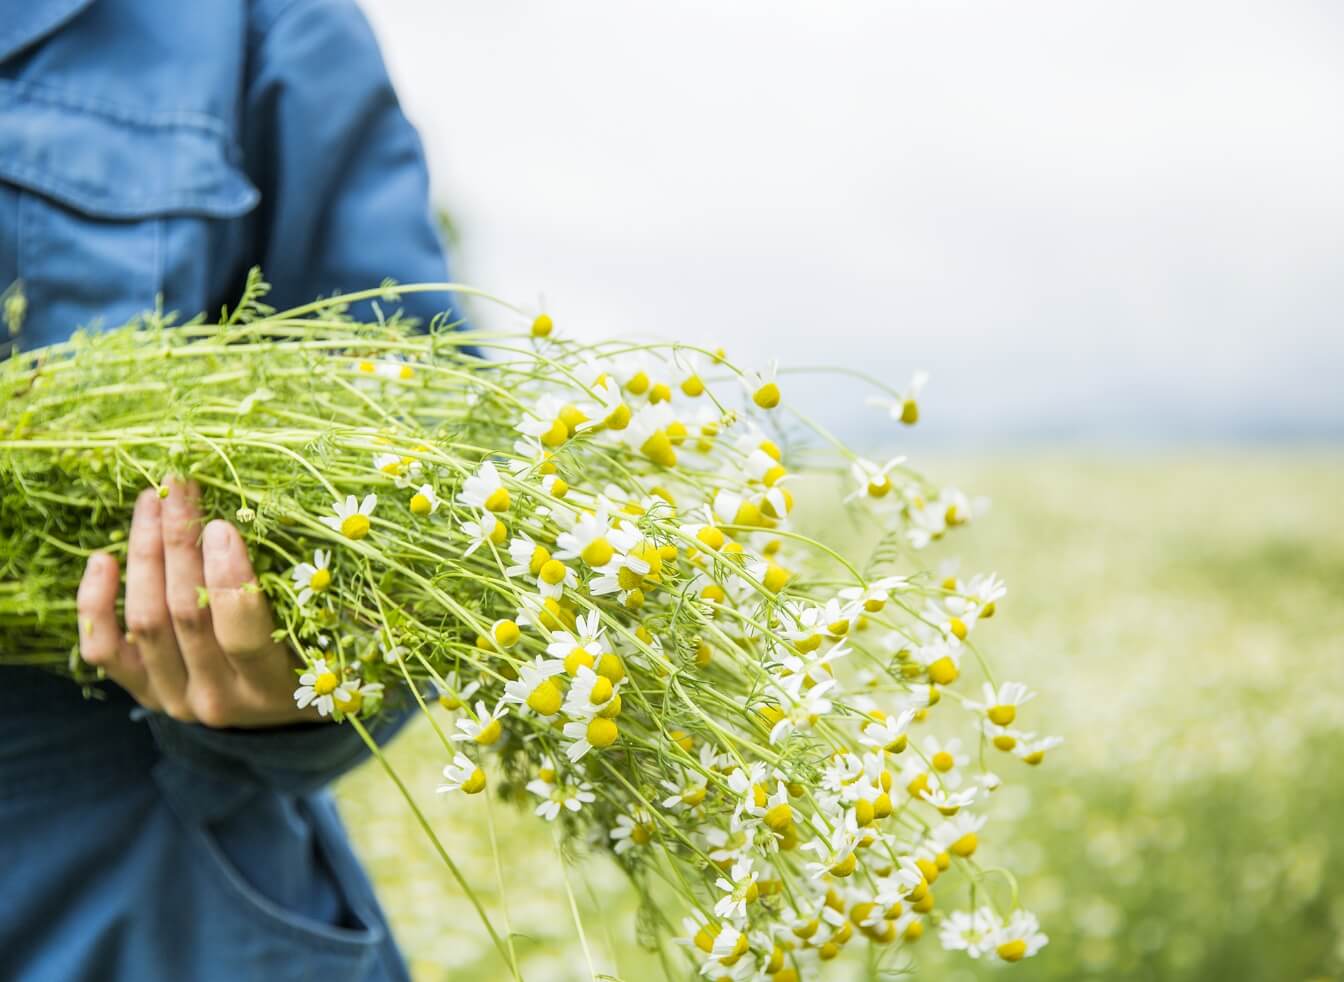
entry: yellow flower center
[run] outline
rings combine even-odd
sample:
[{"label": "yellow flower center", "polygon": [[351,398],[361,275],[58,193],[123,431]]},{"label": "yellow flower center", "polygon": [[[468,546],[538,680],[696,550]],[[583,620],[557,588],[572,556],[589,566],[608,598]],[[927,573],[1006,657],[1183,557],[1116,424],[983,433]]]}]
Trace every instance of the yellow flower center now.
[{"label": "yellow flower center", "polygon": [[767,590],[773,593],[777,593],[785,587],[793,574],[789,570],[773,562],[769,562],[763,578],[763,584]]},{"label": "yellow flower center", "polygon": [[627,675],[621,658],[613,653],[603,654],[598,662],[597,671],[598,675],[607,679],[614,684],[623,680]]},{"label": "yellow flower center", "polygon": [[534,575],[539,575],[543,567],[551,558],[549,551],[543,546],[538,545],[534,547],[531,557],[529,560],[529,571]]},{"label": "yellow flower center", "polygon": [[319,568],[312,575],[309,582],[309,587],[313,592],[318,593],[325,591],[329,587],[332,578],[329,570],[325,568]]},{"label": "yellow flower center", "polygon": [[[557,585],[565,580],[567,573],[567,569],[559,560],[547,558],[540,567],[538,575],[542,581],[550,585]],[[536,557],[534,553],[534,563]]]},{"label": "yellow flower center", "polygon": [[552,495],[557,498],[563,498],[569,492],[569,486],[567,482],[562,479],[557,477],[551,482],[549,490]]},{"label": "yellow flower center", "polygon": [[950,632],[960,640],[964,640],[967,636],[968,630],[964,621],[957,617],[953,617],[949,619],[948,625]]},{"label": "yellow flower center", "polygon": [[880,477],[870,480],[867,485],[867,492],[871,497],[878,498],[884,497],[893,489],[889,479],[885,474]]},{"label": "yellow flower center", "polygon": [[949,847],[951,852],[963,858],[971,856],[976,850],[978,846],[978,836],[974,833],[967,833],[956,840]]},{"label": "yellow flower center", "polygon": [[476,743],[482,745],[490,745],[498,741],[502,733],[502,729],[500,723],[497,719],[492,719],[482,727],[474,738]]},{"label": "yellow flower center", "polygon": [[343,535],[352,540],[359,540],[366,536],[370,529],[370,520],[366,515],[357,512],[346,517],[342,520],[340,530]]},{"label": "yellow flower center", "polygon": [[661,466],[670,468],[676,465],[677,456],[668,433],[662,429],[657,429],[645,441],[640,448],[642,453],[652,461]]},{"label": "yellow flower center", "polygon": [[671,400],[671,392],[670,388],[667,384],[659,382],[654,384],[649,394],[649,399],[650,403],[655,404]]},{"label": "yellow flower center", "polygon": [[499,487],[490,493],[485,500],[484,507],[489,511],[498,513],[508,510],[510,503],[510,496],[508,490],[503,487]]},{"label": "yellow flower center", "polygon": [[432,502],[425,494],[417,492],[411,499],[409,507],[413,514],[422,517],[426,517],[432,512]]},{"label": "yellow flower center", "polygon": [[951,770],[955,765],[955,761],[953,755],[946,751],[940,751],[933,754],[931,758],[931,762],[934,767],[941,772],[946,772]]},{"label": "yellow flower center", "polygon": [[682,381],[681,386],[683,393],[689,397],[695,398],[703,394],[705,387],[701,378],[697,375],[692,375]]},{"label": "yellow flower center", "polygon": [[576,677],[581,667],[591,667],[595,661],[595,657],[581,647],[576,647],[564,658],[564,667],[567,674],[572,677]]},{"label": "yellow flower center", "polygon": [[1014,722],[1016,714],[1016,706],[1009,704],[1001,704],[990,707],[987,714],[989,719],[995,724],[1001,726],[1007,726]]},{"label": "yellow flower center", "polygon": [[644,823],[640,823],[633,826],[630,836],[630,839],[638,845],[646,845],[652,840],[652,827]]},{"label": "yellow flower center", "polygon": [[518,624],[512,620],[504,619],[497,622],[493,628],[493,634],[496,642],[502,647],[510,647],[518,641],[521,633]]},{"label": "yellow flower center", "polygon": [[317,676],[313,684],[314,691],[320,696],[330,695],[339,686],[339,679],[337,675],[329,671],[324,671]]},{"label": "yellow flower center", "polygon": [[852,852],[830,867],[829,872],[833,875],[843,878],[852,875],[856,867],[857,863],[856,856]]},{"label": "yellow flower center", "polygon": [[358,712],[362,706],[363,696],[358,690],[350,690],[343,697],[342,690],[337,690],[333,698],[334,706],[344,714],[353,714]]},{"label": "yellow flower center", "polygon": [[588,725],[586,735],[588,741],[594,748],[603,749],[612,745],[617,739],[619,735],[619,728],[615,722],[599,716],[591,720]]},{"label": "yellow flower center", "polygon": [[1020,938],[999,944],[995,951],[1002,960],[1015,963],[1025,957],[1027,948],[1026,942]]},{"label": "yellow flower center", "polygon": [[559,711],[563,702],[563,694],[557,684],[551,679],[545,679],[530,693],[527,699],[527,705],[541,716],[550,716]]},{"label": "yellow flower center", "polygon": [[540,440],[543,445],[553,448],[561,446],[569,437],[569,429],[563,420],[556,418],[548,429],[540,435]]},{"label": "yellow flower center", "polygon": [[590,703],[594,705],[600,705],[608,701],[611,697],[613,693],[613,686],[610,680],[602,676],[598,676],[594,681],[589,698]]},{"label": "yellow flower center", "polygon": [[767,382],[756,390],[752,396],[754,404],[763,409],[769,410],[778,406],[781,400],[781,395],[778,385],[773,382]]},{"label": "yellow flower center", "polygon": [[948,656],[943,656],[928,666],[928,676],[932,682],[941,685],[949,685],[959,677],[959,670],[954,661]]},{"label": "yellow flower center", "polygon": [[553,319],[547,314],[541,312],[533,321],[531,327],[531,333],[533,337],[543,338],[549,336],[553,329]]},{"label": "yellow flower center", "polygon": [[590,566],[596,568],[606,565],[612,558],[614,554],[614,549],[605,537],[598,537],[589,542],[582,550],[580,555],[584,562]]},{"label": "yellow flower center", "polygon": [[468,795],[480,793],[486,786],[486,776],[483,770],[477,767],[461,785],[461,790]]},{"label": "yellow flower center", "polygon": [[626,387],[628,391],[635,395],[640,395],[644,393],[648,390],[650,384],[650,380],[645,372],[639,371],[627,382]]},{"label": "yellow flower center", "polygon": [[902,405],[900,420],[903,424],[912,425],[918,421],[919,417],[919,411],[917,403],[914,399],[905,399]]},{"label": "yellow flower center", "polygon": [[624,430],[629,425],[632,415],[630,407],[622,401],[605,417],[604,422],[607,428],[616,431]]},{"label": "yellow flower center", "polygon": [[785,802],[773,806],[766,811],[763,820],[766,825],[774,831],[781,832],[793,822],[793,815],[791,806]]},{"label": "yellow flower center", "polygon": [[719,528],[712,526],[704,526],[696,532],[696,539],[711,550],[718,551],[723,545],[726,539],[725,533]]},{"label": "yellow flower center", "polygon": [[588,417],[573,404],[567,404],[560,409],[559,417],[571,433],[577,432],[579,426],[588,421]]},{"label": "yellow flower center", "polygon": [[488,536],[490,541],[497,546],[503,545],[507,539],[508,535],[508,529],[503,521],[497,521]]}]

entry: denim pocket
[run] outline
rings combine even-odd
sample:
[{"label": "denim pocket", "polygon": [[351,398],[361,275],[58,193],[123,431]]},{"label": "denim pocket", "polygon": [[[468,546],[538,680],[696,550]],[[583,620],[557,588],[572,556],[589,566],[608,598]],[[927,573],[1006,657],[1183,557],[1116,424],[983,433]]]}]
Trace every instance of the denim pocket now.
[{"label": "denim pocket", "polygon": [[86,93],[35,83],[0,80],[0,189],[17,197],[17,272],[28,298],[30,315],[20,342],[24,348],[60,340],[93,316],[112,327],[154,306],[158,297],[190,317],[213,302],[208,275],[228,280],[219,267],[236,254],[244,231],[237,220],[254,209],[260,198],[257,190],[235,162],[239,154],[221,123],[196,114],[152,112],[138,107],[113,106]]},{"label": "denim pocket", "polygon": [[184,830],[186,862],[177,896],[193,910],[184,922],[184,942],[197,948],[184,960],[195,980],[262,979],[284,982],[403,978],[402,970],[364,876],[346,847],[340,825],[329,820],[316,799],[287,798],[262,788],[230,814],[208,816],[212,779],[170,760],[156,766],[155,778]]}]

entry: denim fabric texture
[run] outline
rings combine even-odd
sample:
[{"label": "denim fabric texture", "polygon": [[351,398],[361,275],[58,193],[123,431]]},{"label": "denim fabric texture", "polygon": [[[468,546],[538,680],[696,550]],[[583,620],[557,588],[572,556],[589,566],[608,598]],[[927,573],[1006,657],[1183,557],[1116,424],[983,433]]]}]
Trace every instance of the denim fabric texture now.
[{"label": "denim fabric texture", "polygon": [[[118,324],[158,304],[187,318],[235,300],[249,267],[262,264],[279,308],[394,278],[402,282],[447,280],[446,262],[431,214],[423,147],[402,113],[367,21],[350,0],[5,0],[0,18],[0,289],[18,279],[29,303],[16,345],[26,348],[63,340],[76,328]],[[317,724],[264,731],[213,730],[141,711],[110,682],[90,700],[72,683],[35,669],[4,668],[0,681],[0,980],[123,980],[400,980],[408,974],[324,787],[366,755],[352,728]],[[406,295],[405,311],[427,322],[450,303],[444,295]],[[389,739],[405,715],[375,732]]]}]

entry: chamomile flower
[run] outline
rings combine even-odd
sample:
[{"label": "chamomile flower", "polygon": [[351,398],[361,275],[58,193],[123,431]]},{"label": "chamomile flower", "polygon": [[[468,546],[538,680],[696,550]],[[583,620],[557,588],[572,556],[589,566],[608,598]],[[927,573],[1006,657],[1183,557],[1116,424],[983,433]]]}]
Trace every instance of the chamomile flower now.
[{"label": "chamomile flower", "polygon": [[859,735],[859,742],[865,746],[883,749],[893,753],[898,753],[905,749],[908,729],[914,719],[916,710],[907,708],[894,715],[882,713],[875,718],[871,718],[862,724]]},{"label": "chamomile flower", "polygon": [[672,793],[662,800],[661,804],[664,809],[674,812],[691,811],[698,809],[702,806],[708,793],[707,781],[698,773],[687,771],[680,783],[668,780],[661,781],[663,788]]},{"label": "chamomile flower", "polygon": [[932,835],[933,844],[941,852],[947,852],[963,858],[971,856],[979,846],[978,834],[987,822],[986,816],[962,812],[934,828]]},{"label": "chamomile flower", "polygon": [[556,631],[551,634],[551,641],[547,648],[548,655],[561,660],[567,673],[572,677],[578,675],[582,667],[592,668],[608,649],[604,637],[604,633],[596,610],[577,618],[573,631]]},{"label": "chamomile flower", "polygon": [[412,513],[423,518],[434,514],[440,506],[440,502],[432,486],[427,483],[419,487],[409,500],[409,508]]},{"label": "chamomile flower", "polygon": [[778,406],[781,400],[781,392],[776,380],[778,366],[773,362],[765,371],[755,372],[745,372],[741,377],[741,381],[752,402],[758,407],[764,410],[771,410]]},{"label": "chamomile flower", "polygon": [[998,923],[990,908],[982,908],[974,912],[953,911],[944,918],[939,933],[939,940],[946,951],[964,951],[972,958],[977,959],[992,949]]},{"label": "chamomile flower", "polygon": [[465,479],[458,499],[465,504],[487,512],[500,513],[508,510],[511,503],[510,493],[503,483],[498,471],[490,460],[484,460],[475,473]]},{"label": "chamomile flower", "polygon": [[869,397],[867,401],[868,405],[885,409],[892,419],[911,426],[919,421],[919,411],[918,398],[929,377],[927,372],[918,371],[913,376],[905,392],[894,398]]},{"label": "chamomile flower", "polygon": [[1036,916],[1020,908],[1013,911],[1007,922],[998,926],[992,931],[989,942],[998,958],[1006,962],[1015,962],[1034,955],[1048,943],[1048,937],[1040,931]]},{"label": "chamomile flower", "polygon": [[863,458],[856,458],[850,469],[853,480],[857,486],[844,500],[847,502],[861,498],[882,499],[889,495],[893,487],[890,475],[893,470],[905,463],[906,457],[893,457],[881,465]]},{"label": "chamomile flower", "polygon": [[1047,752],[1062,743],[1062,738],[1054,736],[1038,737],[1032,733],[1024,734],[1013,751],[1016,755],[1026,763],[1032,765],[1038,765],[1043,761]]},{"label": "chamomile flower", "polygon": [[459,719],[455,724],[459,732],[450,736],[453,741],[469,741],[484,746],[492,745],[500,739],[502,730],[499,720],[507,712],[507,704],[501,700],[492,711],[488,710],[486,704],[478,699],[474,707],[474,717]]},{"label": "chamomile flower", "polygon": [[615,743],[619,737],[619,728],[615,721],[601,716],[594,716],[590,719],[573,721],[565,724],[562,733],[570,742],[566,749],[566,756],[571,762],[576,762],[594,749],[605,749]]},{"label": "chamomile flower", "polygon": [[359,502],[354,495],[348,495],[344,501],[338,500],[333,503],[334,516],[319,517],[320,522],[349,539],[356,540],[364,538],[369,533],[371,525],[370,519],[377,502],[377,494],[369,493]]},{"label": "chamomile flower", "polygon": [[523,435],[535,438],[546,448],[554,449],[564,444],[571,435],[570,429],[561,417],[565,405],[552,396],[541,396],[530,414],[523,418],[515,427]]},{"label": "chamomile flower", "polygon": [[1008,727],[1017,719],[1017,709],[1036,695],[1021,682],[1010,682],[1002,683],[997,690],[987,681],[982,688],[982,699],[978,701],[967,700],[964,705],[967,709],[984,714],[988,721],[999,727]]},{"label": "chamomile flower", "polygon": [[554,680],[554,676],[564,672],[563,662],[556,659],[545,659],[537,655],[531,664],[525,664],[517,669],[517,678],[506,683],[503,702],[524,705],[541,717],[551,717],[560,711],[564,698],[564,693]]},{"label": "chamomile flower", "polygon": [[[613,705],[614,700],[618,699],[621,682],[613,683],[608,677],[599,674],[589,667],[581,666],[574,677],[568,691],[565,695],[563,709],[566,716],[573,720],[588,720],[601,715]],[[555,664],[563,665],[562,661]]]},{"label": "chamomile flower", "polygon": [[646,846],[653,839],[655,832],[653,818],[647,810],[641,807],[636,809],[633,816],[624,814],[617,815],[616,826],[609,831],[609,837],[614,844],[613,849],[618,856],[634,848]]},{"label": "chamomile flower", "polygon": [[742,858],[735,862],[726,876],[720,876],[716,881],[715,886],[726,894],[715,903],[714,912],[717,917],[741,921],[746,919],[747,905],[756,901],[759,895],[758,875],[751,858]]},{"label": "chamomile flower", "polygon": [[970,757],[963,752],[962,741],[955,737],[943,741],[934,736],[930,736],[923,739],[922,746],[925,757],[931,768],[942,776],[942,782],[955,788],[960,782],[960,776],[956,769],[964,767],[970,762]]},{"label": "chamomile flower", "polygon": [[445,782],[437,787],[437,793],[449,793],[459,790],[468,795],[476,794],[485,789],[487,779],[484,771],[464,754],[456,753],[453,763],[444,767],[443,772]]},{"label": "chamomile flower", "polygon": [[481,511],[476,518],[462,522],[461,529],[471,542],[463,553],[464,559],[488,543],[498,546],[503,544],[507,538],[507,530],[504,524],[497,519],[494,514],[488,511]]},{"label": "chamomile flower", "polygon": [[306,606],[314,595],[325,592],[331,584],[332,576],[330,569],[331,554],[328,550],[318,549],[314,551],[312,563],[299,563],[290,573],[296,587],[301,588],[296,600],[300,606]]},{"label": "chamomile flower", "polygon": [[907,590],[910,585],[909,580],[902,576],[889,576],[874,581],[866,586],[843,588],[838,595],[840,599],[862,607],[865,612],[876,613],[883,610],[892,593]]},{"label": "chamomile flower", "polygon": [[544,799],[536,808],[534,813],[548,821],[554,821],[559,815],[562,809],[577,814],[584,804],[590,804],[596,800],[591,785],[585,782],[573,785],[544,781],[539,778],[528,783],[527,790]]},{"label": "chamomile flower", "polygon": [[977,795],[978,788],[973,786],[959,791],[949,791],[941,787],[927,787],[920,791],[919,798],[937,809],[945,816],[955,815],[961,808],[966,807],[973,803]]},{"label": "chamomile flower", "polygon": [[605,504],[601,504],[596,512],[581,514],[571,530],[559,533],[556,538],[557,548],[553,556],[558,559],[580,559],[588,566],[595,569],[603,567],[614,558],[618,545],[629,546],[628,536],[613,528]]},{"label": "chamomile flower", "polygon": [[440,705],[449,710],[456,710],[467,704],[480,688],[480,681],[472,680],[464,684],[459,681],[459,675],[456,669],[446,675],[442,683],[435,681],[434,685]]},{"label": "chamomile flower", "polygon": [[343,681],[337,670],[330,667],[324,659],[315,659],[308,670],[300,676],[299,686],[293,693],[297,708],[303,709],[311,705],[316,706],[321,716],[325,717],[331,715],[337,701],[347,701],[349,697],[348,683]]}]

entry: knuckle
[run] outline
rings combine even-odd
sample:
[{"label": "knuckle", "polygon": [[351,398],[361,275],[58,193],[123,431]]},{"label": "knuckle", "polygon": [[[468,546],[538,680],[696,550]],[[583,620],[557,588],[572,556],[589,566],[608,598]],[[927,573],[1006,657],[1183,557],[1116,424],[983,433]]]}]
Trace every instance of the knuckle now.
[{"label": "knuckle", "polygon": [[196,722],[190,703],[186,700],[181,698],[163,699],[162,706],[163,712],[177,722],[187,723]]},{"label": "knuckle", "polygon": [[128,546],[128,555],[130,559],[139,562],[152,562],[160,558],[161,552],[160,544],[151,537],[143,534],[138,535],[132,534]]},{"label": "knuckle", "polygon": [[193,548],[197,545],[198,530],[197,523],[187,518],[178,518],[174,516],[175,520],[171,519],[164,522],[162,528],[163,542],[166,547],[176,549]]},{"label": "knuckle", "polygon": [[164,633],[167,627],[167,620],[166,611],[152,611],[136,610],[127,612],[126,617],[127,630],[135,636],[147,639],[156,639]]},{"label": "knuckle", "polygon": [[199,631],[204,629],[208,626],[210,619],[209,609],[202,606],[194,598],[187,600],[183,600],[173,603],[170,609],[171,618],[174,625],[180,629],[190,631]]},{"label": "knuckle", "polygon": [[190,694],[190,707],[197,721],[208,727],[224,727],[230,725],[235,721],[236,708],[233,700],[227,690],[212,686],[193,690]]}]

